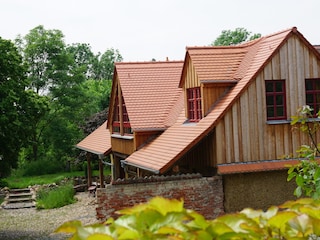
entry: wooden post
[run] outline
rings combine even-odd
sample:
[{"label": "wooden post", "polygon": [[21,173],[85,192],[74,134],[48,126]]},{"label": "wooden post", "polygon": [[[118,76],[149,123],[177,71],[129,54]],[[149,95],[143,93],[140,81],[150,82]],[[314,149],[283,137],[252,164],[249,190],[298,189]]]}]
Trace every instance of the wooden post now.
[{"label": "wooden post", "polygon": [[88,151],[86,155],[87,157],[87,173],[88,179],[87,178],[88,189],[92,184],[92,178],[91,163],[91,153],[88,153]]},{"label": "wooden post", "polygon": [[112,153],[110,154],[111,166],[111,182],[116,179],[115,173],[116,174],[114,163],[114,158]]},{"label": "wooden post", "polygon": [[103,170],[104,168],[102,160],[102,156],[99,156],[99,170],[100,184],[100,188],[104,188],[104,177]]}]

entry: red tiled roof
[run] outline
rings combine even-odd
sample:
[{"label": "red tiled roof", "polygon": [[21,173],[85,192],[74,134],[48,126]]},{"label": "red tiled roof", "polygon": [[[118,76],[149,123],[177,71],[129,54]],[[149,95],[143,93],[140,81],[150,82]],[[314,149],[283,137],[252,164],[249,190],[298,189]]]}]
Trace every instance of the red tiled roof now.
[{"label": "red tiled roof", "polygon": [[172,111],[172,108],[179,108],[179,113],[183,102],[183,97],[181,99],[182,89],[178,87],[183,65],[183,61],[168,61],[164,62],[149,62],[127,63],[116,63],[115,66],[128,114],[130,121],[131,128],[135,131],[153,129],[164,129],[173,124],[172,119],[176,119],[176,111]]},{"label": "red tiled roof", "polygon": [[[283,31],[261,38],[251,42],[235,46],[223,47],[209,47],[196,49],[192,48],[186,54],[186,63],[189,55],[192,62],[194,62],[193,55],[195,54],[196,58],[195,63],[195,69],[199,76],[200,80],[215,79],[239,79],[238,83],[222,98],[208,114],[196,124],[184,124],[185,118],[184,110],[181,111],[178,120],[173,126],[169,128],[157,138],[146,146],[130,155],[126,160],[127,164],[147,169],[157,173],[164,173],[181,157],[193,146],[198,143],[201,139],[212,131],[227,110],[246,88],[250,82],[258,74],[287,39],[294,33],[303,40],[306,41],[302,35],[294,28]],[[225,60],[224,64],[220,65],[216,61],[214,65],[208,65],[205,60],[216,58]],[[224,58],[222,57],[224,50],[228,57]],[[221,69],[212,70],[213,66]],[[232,58],[232,51],[235,55],[235,59]],[[200,55],[204,56],[203,62],[201,60]],[[211,57],[206,55],[210,51]],[[229,64],[232,67],[228,68]]]},{"label": "red tiled roof", "polygon": [[106,120],[102,125],[77,144],[76,147],[82,150],[96,154],[101,155],[105,155],[111,152],[111,139],[109,130],[106,128],[107,122]]}]

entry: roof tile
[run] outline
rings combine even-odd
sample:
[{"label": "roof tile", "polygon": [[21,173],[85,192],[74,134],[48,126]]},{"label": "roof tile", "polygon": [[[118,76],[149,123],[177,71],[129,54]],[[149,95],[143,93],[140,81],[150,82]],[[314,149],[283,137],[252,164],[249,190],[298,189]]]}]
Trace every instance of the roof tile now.
[{"label": "roof tile", "polygon": [[80,142],[76,145],[76,147],[85,151],[100,155],[104,155],[108,154],[111,150],[111,142],[110,133],[108,129],[106,128],[107,124],[106,120],[102,125],[86,137]]},{"label": "roof tile", "polygon": [[181,109],[183,102],[183,97],[181,99],[182,89],[178,87],[179,82],[183,65],[183,61],[167,61],[164,62],[115,63],[115,65],[127,110],[129,116],[132,129],[136,131],[147,129],[164,129],[173,124],[176,114],[172,109]]}]

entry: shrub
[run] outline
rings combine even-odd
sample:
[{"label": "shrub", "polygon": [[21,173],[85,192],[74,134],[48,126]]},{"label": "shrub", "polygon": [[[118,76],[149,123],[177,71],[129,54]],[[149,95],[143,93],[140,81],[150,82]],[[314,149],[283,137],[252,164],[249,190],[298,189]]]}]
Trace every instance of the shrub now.
[{"label": "shrub", "polygon": [[62,232],[74,234],[71,239],[142,239],[150,240],[155,239],[174,239],[178,240],[189,239],[218,239],[222,240],[237,239],[316,239],[320,234],[320,201],[309,198],[295,201],[290,201],[278,207],[270,207],[265,213],[261,210],[245,209],[239,213],[229,214],[219,217],[214,220],[207,220],[201,215],[192,210],[183,209],[183,201],[165,199],[161,197],[152,198],[148,203],[137,205],[133,207],[119,211],[122,215],[116,220],[110,219],[104,224],[97,224],[83,227],[79,221],[68,222],[59,227],[56,231],[58,233]]},{"label": "shrub", "polygon": [[6,180],[2,179],[0,179],[0,188],[7,187],[8,187],[8,182]]},{"label": "shrub", "polygon": [[68,184],[60,186],[51,189],[49,188],[40,190],[37,195],[37,203],[36,205],[38,209],[49,209],[58,208],[75,202],[74,196],[75,192],[72,185],[71,184]]},{"label": "shrub", "polygon": [[39,160],[37,161],[29,162],[29,163],[24,165],[23,168],[23,176],[35,176],[47,174],[51,174],[59,172],[63,170],[63,166],[60,165],[62,164],[55,161],[43,160]]}]

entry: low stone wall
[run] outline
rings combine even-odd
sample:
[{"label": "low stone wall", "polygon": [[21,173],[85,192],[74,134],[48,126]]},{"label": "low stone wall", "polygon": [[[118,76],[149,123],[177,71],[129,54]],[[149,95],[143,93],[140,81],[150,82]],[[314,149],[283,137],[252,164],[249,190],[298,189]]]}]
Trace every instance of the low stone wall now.
[{"label": "low stone wall", "polygon": [[287,201],[296,199],[293,193],[296,186],[295,181],[287,182],[287,171],[270,171],[266,172],[258,172],[227,175],[223,176],[224,194],[224,205],[226,213],[240,211],[245,208],[261,209],[265,210],[273,205],[279,205]]},{"label": "low stone wall", "polygon": [[204,178],[196,174],[187,174],[187,175],[160,177],[154,177],[131,180],[124,180],[115,182],[106,186],[106,188],[101,189],[97,189],[97,200],[98,204],[97,211],[97,218],[102,221],[110,217],[118,217],[115,211],[141,203],[146,202],[156,196],[160,196],[171,199],[183,199],[185,208],[194,210],[200,213],[207,219],[212,219],[224,214],[223,199],[223,187],[221,177],[215,176],[217,177]]}]

